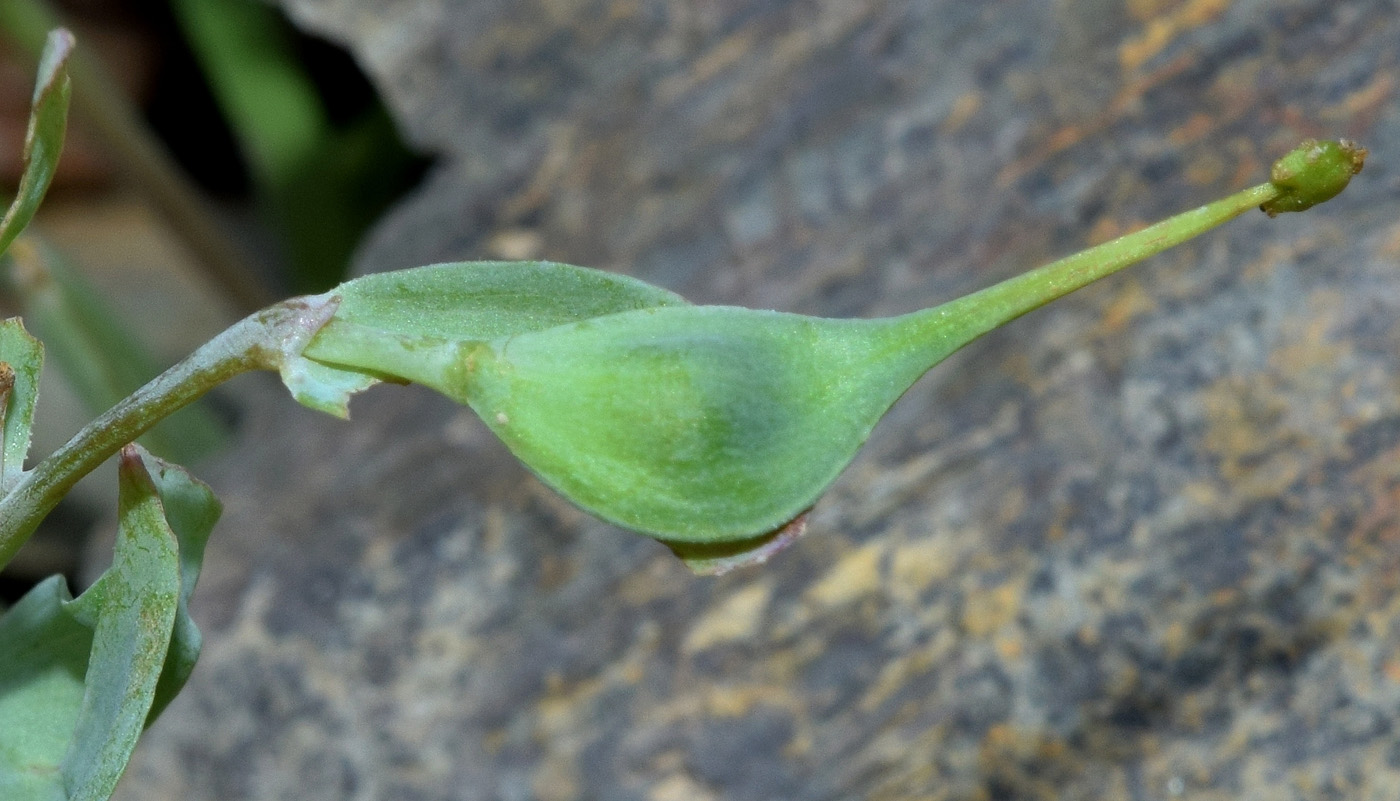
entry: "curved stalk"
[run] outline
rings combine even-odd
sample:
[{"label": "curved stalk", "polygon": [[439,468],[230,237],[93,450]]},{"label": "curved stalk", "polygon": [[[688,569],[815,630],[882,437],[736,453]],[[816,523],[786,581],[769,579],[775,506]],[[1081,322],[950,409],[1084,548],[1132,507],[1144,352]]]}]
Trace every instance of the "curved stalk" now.
[{"label": "curved stalk", "polygon": [[217,385],[243,372],[261,369],[280,370],[290,358],[298,357],[306,340],[330,318],[338,302],[330,294],[288,300],[251,315],[232,326],[84,427],[72,439],[26,473],[0,502],[0,567],[9,561],[52,508],[83,477],[165,417],[196,400]]}]

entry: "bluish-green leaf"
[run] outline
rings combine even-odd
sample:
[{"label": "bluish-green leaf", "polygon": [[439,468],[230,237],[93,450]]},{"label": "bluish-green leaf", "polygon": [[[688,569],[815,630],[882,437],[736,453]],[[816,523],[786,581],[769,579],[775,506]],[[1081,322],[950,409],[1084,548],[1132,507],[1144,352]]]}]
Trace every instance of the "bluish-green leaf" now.
[{"label": "bluish-green leaf", "polygon": [[24,169],[16,196],[0,224],[0,253],[4,252],[31,220],[52,181],[63,145],[70,94],[70,83],[67,72],[67,62],[74,45],[72,34],[60,29],[49,34],[41,57],[23,153]]},{"label": "bluish-green leaf", "polygon": [[0,799],[64,800],[65,794],[59,781],[58,766],[71,738],[84,691],[83,680],[92,640],[92,630],[72,618],[63,606],[72,599],[62,577],[54,576],[33,588],[0,619],[0,713]]},{"label": "bluish-green leaf", "polygon": [[123,451],[119,473],[119,532],[112,568],[68,608],[76,620],[94,626],[93,642],[85,682],[85,689],[73,736],[59,765],[60,782],[72,801],[108,798],[124,770],[147,719],[169,649],[181,594],[178,542],[167,521],[157,490],[134,445]]},{"label": "bluish-green leaf", "polygon": [[197,582],[207,541],[222,511],[222,506],[208,485],[194,478],[182,467],[167,462],[142,452],[143,462],[159,496],[165,517],[178,542],[180,579],[179,602],[169,652],[157,686],[154,700],[147,723],[152,722],[183,687],[193,669],[201,648],[202,635],[188,612],[188,604]]},{"label": "bluish-green leaf", "polygon": [[628,528],[675,542],[714,543],[749,540],[781,528],[811,506],[853,457],[887,409],[942,353],[929,351],[911,331],[918,322],[825,319],[731,307],[649,308],[495,340],[462,355],[437,389],[469,403],[515,455],[547,483],[590,512]]},{"label": "bluish-green leaf", "polygon": [[0,799],[107,799],[125,767],[141,730],[181,688],[199,651],[199,633],[185,610],[197,577],[206,540],[220,507],[206,486],[189,477],[183,469],[163,462],[133,447],[124,452],[120,473],[120,531],[112,567],[77,600],[71,600],[62,577],[53,577],[35,588],[0,620],[0,760]]},{"label": "bluish-green leaf", "polygon": [[689,307],[651,287],[564,265],[459,265],[378,275],[343,287],[343,306],[301,352],[316,360],[424,384],[472,407],[518,458],[563,495],[598,516],[666,542],[697,570],[718,571],[763,558],[800,532],[800,518],[848,464],[892,403],[931,367],[976,338],[1041,306],[1259,206],[1269,213],[1301,209],[1335,196],[1362,167],[1366,151],[1352,142],[1307,142],[1275,165],[1272,182],[1245,190],[947,303],[893,319],[835,320],[731,307]]}]

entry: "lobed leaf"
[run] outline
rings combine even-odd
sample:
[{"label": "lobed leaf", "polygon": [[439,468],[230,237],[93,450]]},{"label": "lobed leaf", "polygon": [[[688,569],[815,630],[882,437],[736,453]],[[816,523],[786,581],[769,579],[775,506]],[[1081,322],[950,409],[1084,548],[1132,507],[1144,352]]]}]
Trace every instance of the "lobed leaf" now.
[{"label": "lobed leaf", "polygon": [[133,445],[123,451],[119,475],[119,531],[112,567],[79,598],[67,606],[75,620],[93,627],[93,641],[84,682],[85,687],[72,738],[58,766],[58,778],[70,799],[107,799],[125,768],[150,711],[157,684],[169,650],[180,597],[179,553],[176,539],[168,524],[155,487]]},{"label": "lobed leaf", "polygon": [[92,629],[75,620],[64,608],[72,600],[62,576],[53,576],[33,588],[0,619],[0,684],[0,776],[0,798],[62,801],[67,797],[59,781],[58,767],[71,739],[84,691],[83,681],[92,641]]},{"label": "lobed leaf", "polygon": [[72,601],[63,578],[55,576],[34,588],[0,620],[0,720],[0,799],[105,799],[112,793],[141,731],[185,683],[199,650],[201,636],[186,612],[207,539],[220,508],[207,488],[184,472],[132,446],[124,451],[120,470],[119,535],[112,567],[80,597]]},{"label": "lobed leaf", "polygon": [[170,647],[155,693],[147,724],[153,721],[182,688],[192,671],[201,649],[202,635],[189,614],[188,605],[198,579],[207,542],[222,511],[222,505],[207,484],[194,478],[181,466],[170,463],[139,450],[147,473],[159,497],[165,519],[178,542],[180,587],[178,603]]}]

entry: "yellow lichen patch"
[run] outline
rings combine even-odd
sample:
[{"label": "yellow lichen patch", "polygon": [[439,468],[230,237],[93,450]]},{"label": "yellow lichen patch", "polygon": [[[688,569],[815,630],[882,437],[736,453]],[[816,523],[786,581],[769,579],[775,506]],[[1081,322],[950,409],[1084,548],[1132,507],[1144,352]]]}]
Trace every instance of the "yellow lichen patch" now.
[{"label": "yellow lichen patch", "polygon": [[1120,63],[1124,70],[1131,72],[1137,70],[1147,61],[1158,53],[1171,41],[1176,31],[1175,27],[1168,18],[1160,17],[1148,20],[1141,33],[1120,45],[1119,52]]},{"label": "yellow lichen patch", "polygon": [[749,639],[758,631],[771,598],[772,584],[768,579],[741,588],[723,600],[693,624],[682,647],[686,653],[694,653],[724,643]]},{"label": "yellow lichen patch", "polygon": [[1165,12],[1167,7],[1171,0],[1126,0],[1126,11],[1133,19],[1139,22],[1145,22]]},{"label": "yellow lichen patch", "polygon": [[1347,95],[1338,103],[1321,110],[1317,115],[1322,119],[1332,121],[1351,121],[1360,116],[1370,114],[1386,106],[1394,93],[1395,85],[1395,77],[1393,72],[1383,71],[1378,73],[1365,85]]},{"label": "yellow lichen patch", "polygon": [[844,556],[815,584],[808,589],[804,596],[806,600],[824,606],[837,606],[848,603],[865,595],[879,590],[883,582],[880,569],[881,558],[885,550],[880,544],[869,544]]},{"label": "yellow lichen patch", "polygon": [[690,71],[664,79],[658,86],[658,96],[669,104],[687,92],[739,64],[754,51],[753,31],[744,29],[719,41],[693,62]]},{"label": "yellow lichen patch", "polygon": [[950,575],[956,560],[956,554],[947,537],[931,537],[898,546],[891,556],[891,590],[911,593],[916,598],[919,591],[926,589],[936,582],[943,581]]},{"label": "yellow lichen patch", "polygon": [[1011,524],[1021,517],[1024,513],[1029,501],[1025,488],[1019,485],[1011,486],[1002,496],[997,506],[996,515],[996,520],[998,527],[1004,527]]},{"label": "yellow lichen patch", "polygon": [[974,637],[986,637],[1012,621],[1022,605],[1023,597],[1023,582],[1016,580],[1012,580],[990,589],[969,592],[966,598],[962,616],[962,626],[967,633]]},{"label": "yellow lichen patch", "polygon": [[1400,221],[1386,229],[1385,235],[1381,241],[1379,255],[1391,257],[1400,257]]},{"label": "yellow lichen patch", "polygon": [[1308,320],[1296,340],[1270,353],[1270,366],[1290,376],[1317,377],[1331,374],[1350,352],[1350,345],[1344,340],[1334,339],[1331,334],[1348,305],[1348,299],[1336,290],[1317,290],[1308,295]]},{"label": "yellow lichen patch", "polygon": [[715,793],[686,776],[678,774],[673,774],[660,781],[651,788],[648,794],[649,801],[707,801],[718,798]]},{"label": "yellow lichen patch", "polygon": [[546,758],[530,779],[534,797],[544,801],[570,801],[580,797],[581,790],[580,774],[575,759],[571,757],[551,756]]},{"label": "yellow lichen patch", "polygon": [[909,685],[911,679],[929,672],[935,662],[932,652],[928,649],[922,649],[885,663],[877,678],[868,688],[858,704],[862,711],[873,711],[890,699],[899,691]]},{"label": "yellow lichen patch", "polygon": [[1217,183],[1225,176],[1230,165],[1228,159],[1216,150],[1207,149],[1200,153],[1187,164],[1184,178],[1189,183],[1196,186],[1205,186]]},{"label": "yellow lichen patch", "polygon": [[1391,682],[1400,686],[1400,659],[1391,659],[1384,663],[1383,668],[1383,672],[1386,678]]},{"label": "yellow lichen patch", "polygon": [[969,91],[960,95],[943,121],[942,129],[945,134],[954,133],[964,126],[976,113],[982,107],[982,94],[976,91]]},{"label": "yellow lichen patch", "polygon": [[1177,18],[1185,28],[1200,27],[1216,21],[1223,15],[1230,5],[1230,0],[1188,0],[1177,15]]},{"label": "yellow lichen patch", "polygon": [[1164,49],[1182,32],[1208,24],[1219,18],[1229,6],[1229,0],[1187,0],[1172,11],[1158,14],[1146,20],[1142,32],[1124,42],[1119,49],[1119,61],[1124,70],[1130,72],[1136,71]]},{"label": "yellow lichen patch", "polygon": [[754,687],[715,686],[704,697],[705,710],[711,717],[726,718],[737,718],[746,716],[761,699],[763,695],[756,693]]},{"label": "yellow lichen patch", "polygon": [[793,696],[790,690],[780,685],[770,684],[746,684],[742,685],[715,685],[706,687],[700,700],[702,714],[712,718],[739,718],[751,714],[755,708],[761,705],[780,708],[795,712],[803,707],[803,700]]},{"label": "yellow lichen patch", "polygon": [[1153,312],[1158,305],[1137,280],[1128,280],[1122,287],[1105,310],[1099,326],[1099,334],[1112,336],[1122,333],[1133,319],[1142,314]]},{"label": "yellow lichen patch", "polygon": [[1117,220],[1107,216],[1097,218],[1088,232],[1087,239],[1088,245],[1099,245],[1123,235],[1124,231],[1122,226]]},{"label": "yellow lichen patch", "polygon": [[648,562],[642,569],[630,572],[622,579],[615,593],[617,598],[632,606],[639,607],[661,598],[669,597],[675,590],[675,576],[687,570],[668,552]]},{"label": "yellow lichen patch", "polygon": [[1232,481],[1242,479],[1264,459],[1285,443],[1287,433],[1283,425],[1283,417],[1287,410],[1286,401],[1263,380],[1230,376],[1214,382],[1200,395],[1200,403],[1205,412],[1206,426],[1202,446],[1221,460],[1221,476]]},{"label": "yellow lichen patch", "polygon": [[1241,280],[1253,282],[1265,280],[1281,266],[1296,258],[1296,253],[1290,246],[1271,244],[1262,248],[1258,257],[1248,261],[1240,271]]},{"label": "yellow lichen patch", "polygon": [[1217,129],[1218,121],[1210,115],[1202,112],[1198,112],[1190,117],[1186,122],[1170,131],[1167,138],[1170,143],[1179,147],[1191,144],[1207,137]]},{"label": "yellow lichen patch", "polygon": [[1221,503],[1220,493],[1218,488],[1212,483],[1201,481],[1190,481],[1183,485],[1179,493],[1182,498],[1195,508],[1212,508]]},{"label": "yellow lichen patch", "polygon": [[1164,632],[1161,641],[1168,658],[1175,659],[1180,657],[1192,643],[1192,637],[1185,624],[1178,620],[1170,623]]},{"label": "yellow lichen patch", "polygon": [[550,681],[549,695],[537,703],[536,710],[537,729],[542,736],[549,737],[565,736],[577,724],[579,716],[588,712],[586,702],[602,689],[601,683],[594,678],[566,688],[556,679]]},{"label": "yellow lichen patch", "polygon": [[640,0],[612,0],[608,7],[607,15],[610,20],[627,20],[636,17],[640,12]]},{"label": "yellow lichen patch", "polygon": [[1021,637],[1013,635],[1006,635],[996,638],[994,646],[999,656],[1003,659],[1009,661],[1015,661],[1021,658],[1025,649],[1024,641]]},{"label": "yellow lichen patch", "polygon": [[1003,777],[1012,776],[1023,779],[1033,779],[1029,776],[1017,776],[1020,765],[1033,764],[1039,769],[1052,770],[1054,764],[1070,758],[1072,754],[1066,743],[1039,730],[1002,723],[989,727],[981,743],[978,758],[987,773]]}]

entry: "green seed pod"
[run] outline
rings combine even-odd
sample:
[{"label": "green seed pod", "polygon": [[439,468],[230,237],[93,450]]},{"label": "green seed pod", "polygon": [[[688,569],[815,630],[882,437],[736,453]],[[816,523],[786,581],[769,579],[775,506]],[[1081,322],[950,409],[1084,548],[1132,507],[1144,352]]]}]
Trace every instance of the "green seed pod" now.
[{"label": "green seed pod", "polygon": [[802,532],[805,512],[847,465],[891,404],[931,367],[973,339],[1034,309],[1259,206],[1269,214],[1303,209],[1337,195],[1364,162],[1365,151],[1347,142],[1307,142],[1275,164],[1272,180],[937,307],[890,319],[834,320],[731,307],[695,307],[662,290],[608,274],[555,264],[456,264],[359,279],[341,288],[339,309],[303,352],[328,367],[423,383],[471,406],[526,465],[563,495],[600,517],[665,541],[699,572],[719,572],[744,562],[760,561]]},{"label": "green seed pod", "polygon": [[507,445],[545,481],[589,511],[626,527],[679,542],[715,542],[750,537],[778,528],[810,506],[850,460],[888,407],[929,365],[916,348],[901,348],[895,321],[831,320],[729,307],[663,307],[609,316],[489,342],[468,355],[457,389]]}]

